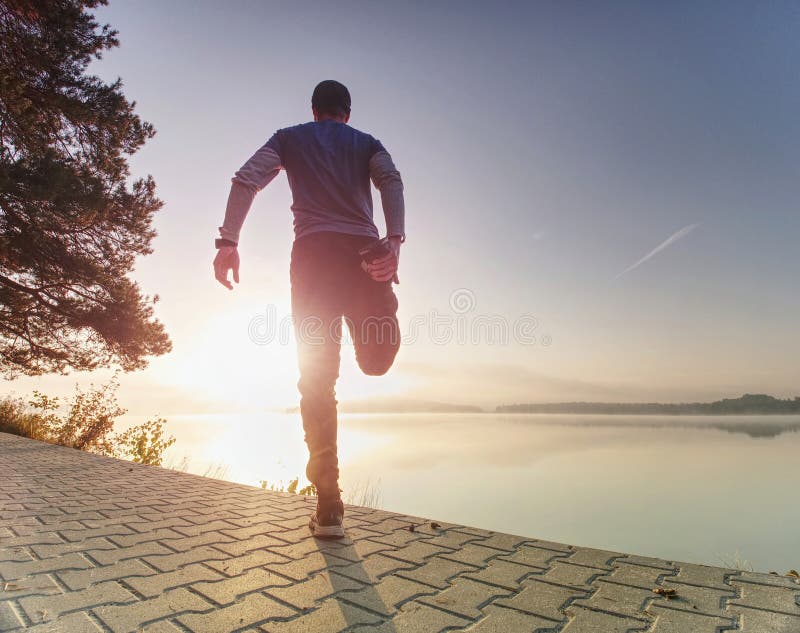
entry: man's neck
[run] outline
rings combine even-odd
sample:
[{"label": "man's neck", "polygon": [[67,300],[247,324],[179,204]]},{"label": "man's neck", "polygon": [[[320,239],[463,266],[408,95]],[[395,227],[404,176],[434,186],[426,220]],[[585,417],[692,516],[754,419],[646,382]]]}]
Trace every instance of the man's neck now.
[{"label": "man's neck", "polygon": [[316,122],[331,121],[344,124],[345,122],[344,117],[335,117],[326,115],[316,118]]}]

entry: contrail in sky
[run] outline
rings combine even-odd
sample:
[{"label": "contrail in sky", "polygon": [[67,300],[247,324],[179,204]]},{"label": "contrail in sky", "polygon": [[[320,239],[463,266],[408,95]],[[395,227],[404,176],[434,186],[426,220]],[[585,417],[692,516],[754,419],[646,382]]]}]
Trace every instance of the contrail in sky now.
[{"label": "contrail in sky", "polygon": [[659,245],[633,264],[615,276],[615,280],[635,269],[647,261],[655,255],[680,239],[687,235],[696,228],[700,224],[690,224],[677,231]]}]

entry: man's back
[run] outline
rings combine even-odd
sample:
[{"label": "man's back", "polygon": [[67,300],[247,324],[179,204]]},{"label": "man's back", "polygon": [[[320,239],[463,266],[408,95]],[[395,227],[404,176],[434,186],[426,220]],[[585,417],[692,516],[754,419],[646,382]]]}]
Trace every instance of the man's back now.
[{"label": "man's back", "polygon": [[239,231],[256,193],[267,185],[282,169],[286,170],[293,197],[294,228],[296,238],[322,231],[377,238],[378,231],[374,223],[370,179],[380,191],[386,221],[387,235],[404,238],[404,210],[401,180],[389,154],[377,139],[340,121],[328,118],[278,130],[235,174],[224,223],[220,230],[221,237],[233,243],[238,242]]},{"label": "man's back", "polygon": [[344,123],[327,119],[281,129],[266,143],[280,158],[281,166],[286,170],[289,184],[292,191],[295,235],[299,237],[313,232],[326,231],[377,237],[378,233],[373,221],[373,208],[370,184],[370,161],[377,153],[385,151],[383,145],[375,138]]}]

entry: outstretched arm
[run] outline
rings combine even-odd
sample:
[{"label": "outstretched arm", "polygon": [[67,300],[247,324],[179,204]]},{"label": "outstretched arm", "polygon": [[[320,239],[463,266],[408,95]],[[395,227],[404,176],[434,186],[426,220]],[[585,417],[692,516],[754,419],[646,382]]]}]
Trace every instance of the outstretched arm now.
[{"label": "outstretched arm", "polygon": [[399,172],[396,168],[389,153],[385,149],[375,153],[370,160],[369,167],[371,179],[376,188],[380,191],[382,204],[391,251],[388,255],[371,263],[367,270],[375,281],[385,281],[392,279],[398,284],[397,272],[399,263],[400,244],[405,240],[405,226],[404,222],[405,212],[402,180]]},{"label": "outstretched arm", "polygon": [[256,194],[277,176],[281,168],[281,160],[274,148],[275,142],[273,137],[253,155],[233,177],[223,223],[219,228],[221,243],[214,261],[215,278],[228,289],[234,288],[228,279],[228,271],[232,271],[234,283],[239,283],[239,265],[238,242],[241,229]]},{"label": "outstretched arm", "polygon": [[267,143],[258,150],[236,173],[232,179],[232,184],[227,204],[223,225],[219,229],[221,238],[238,243],[240,230],[249,211],[256,193],[268,185],[278,174],[281,168],[281,159],[274,147],[274,142],[271,138]]}]

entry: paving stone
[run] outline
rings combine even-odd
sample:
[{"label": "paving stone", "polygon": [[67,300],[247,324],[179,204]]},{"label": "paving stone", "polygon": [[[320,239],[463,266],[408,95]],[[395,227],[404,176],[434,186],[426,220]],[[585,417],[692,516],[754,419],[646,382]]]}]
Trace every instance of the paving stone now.
[{"label": "paving stone", "polygon": [[222,580],[217,580],[209,582],[199,582],[192,585],[192,589],[217,604],[224,605],[234,602],[239,596],[258,591],[263,591],[273,587],[292,585],[295,581],[288,579],[269,570],[256,567],[231,578],[226,577]]},{"label": "paving stone", "polygon": [[326,553],[352,562],[356,562],[364,559],[377,552],[393,550],[392,546],[385,543],[363,539],[358,541],[350,543],[343,543],[338,547],[325,547]]},{"label": "paving stone", "polygon": [[439,558],[435,558],[428,561],[423,565],[417,568],[396,570],[395,575],[426,584],[441,589],[445,589],[450,586],[449,580],[465,572],[476,570],[473,566],[444,559]]},{"label": "paving stone", "polygon": [[495,549],[484,547],[475,543],[471,542],[465,544],[462,548],[451,552],[442,553],[440,557],[455,561],[472,565],[476,567],[484,567],[490,559],[503,555],[503,552]]},{"label": "paving stone", "polygon": [[[299,528],[305,530],[305,536],[308,536],[308,522],[312,512],[310,509],[307,515],[302,515],[289,519],[270,519],[269,523],[273,526],[274,534],[278,534],[295,530]],[[344,522],[345,531],[348,523],[347,517],[345,517]]]},{"label": "paving stone", "polygon": [[577,548],[566,557],[561,559],[572,564],[588,566],[607,571],[611,571],[613,569],[612,565],[614,561],[625,555],[617,552],[584,548]]},{"label": "paving stone", "polygon": [[[309,505],[286,511],[275,511],[273,508],[272,513],[281,518],[276,522],[292,520],[294,519],[306,521],[313,511],[311,504]],[[253,512],[254,514],[258,514],[262,511],[254,507]]]},{"label": "paving stone", "polygon": [[90,511],[71,514],[59,513],[52,515],[36,513],[37,519],[43,523],[43,524],[51,526],[51,530],[55,526],[59,526],[68,521],[76,521],[80,522],[91,519],[100,519],[104,518],[102,513],[91,511]]},{"label": "paving stone", "polygon": [[94,584],[101,583],[108,580],[128,579],[132,577],[143,576],[150,576],[156,573],[152,568],[137,560],[126,560],[113,565],[102,567],[94,567],[89,569],[76,571],[60,571],[55,575],[71,590],[79,590]]},{"label": "paving stone", "polygon": [[138,629],[137,629],[135,633],[185,633],[186,629],[179,625],[175,624],[169,620],[161,620],[145,625]]},{"label": "paving stone", "polygon": [[98,537],[75,542],[46,544],[33,545],[29,547],[39,559],[44,559],[62,556],[74,552],[82,552],[99,549],[106,550],[118,549],[118,546],[103,537]]},{"label": "paving stone", "polygon": [[364,585],[353,580],[349,577],[323,571],[304,581],[267,588],[264,593],[281,601],[289,604],[301,611],[313,608],[319,603],[334,595],[340,596],[344,592],[348,592],[347,600],[359,604],[359,600],[355,599],[353,592],[363,589]]},{"label": "paving stone", "polygon": [[787,587],[791,589],[800,590],[800,579],[792,577],[780,576],[773,574],[769,574],[741,571],[732,580],[737,580],[741,582],[774,586]]},{"label": "paving stone", "polygon": [[727,601],[736,596],[736,592],[732,588],[724,589],[719,589],[674,582],[672,577],[668,577],[661,583],[662,587],[676,590],[676,597],[671,599],[656,597],[655,603],[667,602],[670,608],[681,610],[696,611],[709,615],[721,617],[725,617],[724,606]]},{"label": "paving stone", "polygon": [[[55,619],[48,619],[25,629],[26,633],[99,633],[104,630],[84,612],[78,612],[65,615]],[[2,627],[0,625],[0,630],[5,631]]]},{"label": "paving stone", "polygon": [[20,546],[15,547],[3,547],[0,551],[0,563],[13,562],[28,562],[36,560],[28,547]]},{"label": "paving stone", "polygon": [[370,530],[365,526],[369,524],[361,525],[354,525],[352,520],[348,518],[345,533],[345,541],[354,543],[370,537],[374,538],[383,536],[382,534]]},{"label": "paving stone", "polygon": [[619,562],[612,573],[601,578],[598,582],[605,582],[632,586],[650,590],[658,585],[661,579],[665,580],[673,578],[675,576],[669,576],[667,571],[659,568],[628,564],[624,562]]},{"label": "paving stone", "polygon": [[149,598],[155,597],[167,590],[182,586],[192,585],[205,581],[214,581],[224,579],[223,575],[201,564],[192,564],[172,571],[139,577],[135,576],[125,578],[124,582],[144,597]]},{"label": "paving stone", "polygon": [[[23,610],[34,623],[55,618],[70,611],[87,610],[100,605],[106,604],[131,602],[136,600],[135,596],[115,582],[110,581],[95,585],[88,589],[80,591],[63,593],[56,596],[32,596],[20,599],[19,602]],[[48,615],[41,619],[36,616],[42,612]]]},{"label": "paving stone", "polygon": [[[302,559],[287,561],[282,557],[276,562],[269,563],[264,567],[282,575],[288,577],[297,581],[301,581],[318,572],[327,569],[339,568],[348,566],[353,564],[346,560],[333,556],[326,556],[318,552],[314,552],[307,555]],[[395,568],[399,568],[403,565],[397,562]]]},{"label": "paving stone", "polygon": [[600,577],[605,576],[608,572],[601,569],[593,568],[574,564],[562,559],[555,559],[548,570],[541,575],[535,577],[554,584],[558,584],[569,587],[584,589],[590,589],[591,583]]},{"label": "paving stone", "polygon": [[493,531],[481,528],[466,526],[456,526],[452,528],[454,531],[458,531],[467,534],[478,536],[483,538],[487,538],[494,534]]},{"label": "paving stone", "polygon": [[[636,619],[605,612],[582,608],[573,604],[565,612],[569,619],[567,624],[561,630],[565,633],[630,633],[649,630],[651,623],[645,620]],[[683,633],[695,633],[688,631],[682,632]]]},{"label": "paving stone", "polygon": [[603,582],[602,579],[598,581],[599,587],[589,598],[576,600],[573,604],[587,608],[605,611],[622,616],[633,617],[647,617],[642,613],[649,603],[658,597],[651,590],[642,588]]},{"label": "paving stone", "polygon": [[478,541],[483,547],[490,547],[508,552],[514,552],[522,543],[531,542],[531,539],[513,535],[495,532],[488,537]]},{"label": "paving stone", "polygon": [[384,555],[418,565],[420,565],[433,556],[452,553],[454,550],[449,550],[421,541],[416,541],[402,547],[384,551]]},{"label": "paving stone", "polygon": [[117,535],[122,536],[135,533],[132,529],[122,524],[112,524],[98,527],[83,527],[72,529],[59,529],[57,533],[61,535],[65,540],[70,542],[87,540],[91,538]]},{"label": "paving stone", "polygon": [[505,608],[493,604],[486,607],[483,611],[484,617],[475,624],[462,630],[471,633],[501,633],[522,632],[541,633],[553,631],[558,623],[541,617]]},{"label": "paving stone", "polygon": [[[285,541],[266,534],[258,534],[242,540],[235,540],[231,537],[223,535],[217,532],[209,532],[201,536],[208,543],[214,543],[215,548],[231,556],[240,556],[254,550],[269,548],[286,545]],[[191,543],[192,539],[187,538],[184,542],[180,543],[180,549],[189,549],[197,545]],[[195,544],[203,544],[200,540]]]},{"label": "paving stone", "polygon": [[22,579],[30,575],[48,573],[55,571],[70,569],[87,569],[92,567],[91,563],[79,553],[73,553],[62,557],[40,560],[34,560],[23,562],[6,562],[0,563],[0,576],[5,581],[13,581]]},{"label": "paving stone", "polygon": [[520,589],[522,580],[532,574],[540,574],[541,570],[531,568],[530,566],[518,564],[503,560],[495,559],[490,561],[485,568],[475,571],[469,571],[462,574],[463,577],[515,591]]},{"label": "paving stone", "polygon": [[318,608],[287,621],[279,621],[271,622],[261,625],[260,630],[264,633],[337,633],[358,625],[374,625],[381,621],[379,616],[368,612],[346,603],[340,603],[334,600],[327,600]]},{"label": "paving stone", "polygon": [[681,563],[677,575],[670,578],[673,582],[700,586],[723,590],[729,590],[731,587],[728,581],[730,577],[735,577],[739,573],[732,570],[715,567],[685,563]]},{"label": "paving stone", "polygon": [[271,552],[278,554],[288,560],[301,560],[314,553],[327,553],[341,548],[342,546],[338,541],[332,540],[308,538],[309,534],[307,537],[297,543],[287,544],[283,543],[269,548]]},{"label": "paving stone", "polygon": [[35,595],[50,595],[63,593],[61,589],[54,581],[51,575],[47,574],[40,574],[18,581],[4,582],[0,582],[0,601],[14,599],[19,599],[23,597]]},{"label": "paving stone", "polygon": [[204,546],[193,549],[176,553],[171,552],[160,555],[147,556],[142,558],[143,561],[162,572],[172,571],[190,564],[197,563],[220,563],[218,562],[229,560],[229,556],[222,552],[214,548],[208,546]]},{"label": "paving stone", "polygon": [[419,598],[417,602],[452,612],[472,620],[481,617],[481,609],[489,603],[512,594],[509,590],[500,587],[487,585],[464,578],[456,578],[449,588],[432,596]]},{"label": "paving stone", "polygon": [[[308,538],[310,534],[306,520],[302,525],[292,529],[280,529],[274,526],[276,531],[272,535],[277,538],[288,543],[299,543]],[[347,531],[346,526],[344,531]]]},{"label": "paving stone", "polygon": [[377,533],[373,533],[368,537],[373,541],[386,544],[398,548],[414,542],[423,541],[430,543],[432,540],[423,533],[409,530],[404,528],[396,530],[388,534]]},{"label": "paving stone", "polygon": [[376,523],[371,523],[366,526],[368,529],[385,535],[389,535],[397,532],[401,534],[406,533],[410,533],[408,528],[415,523],[403,520],[400,520],[390,516]]},{"label": "paving stone", "polygon": [[739,591],[739,597],[728,602],[729,608],[733,609],[739,606],[764,609],[800,616],[800,607],[795,600],[800,592],[800,586],[791,587],[785,586],[771,586],[738,581],[734,578],[730,584]]},{"label": "paving stone", "polygon": [[115,632],[128,631],[134,631],[157,620],[170,618],[188,612],[201,612],[213,609],[212,605],[198,596],[182,588],[179,588],[162,594],[154,598],[125,605],[113,606],[104,606],[93,609],[94,613],[110,628]]},{"label": "paving stone", "polygon": [[4,602],[0,602],[0,632],[19,630],[23,629],[24,623],[13,608],[10,602],[2,601]]},{"label": "paving stone", "polygon": [[740,630],[746,633],[797,633],[800,629],[800,617],[793,615],[771,612],[760,609],[753,609],[742,607],[738,607],[734,612],[740,616]]},{"label": "paving stone", "polygon": [[[725,618],[688,611],[671,609],[654,605],[650,610],[656,617],[653,627],[648,633],[717,633],[723,630],[729,630],[735,626],[735,622],[730,618]],[[775,632],[771,629],[763,629],[762,633]]]},{"label": "paving stone", "polygon": [[189,629],[194,633],[216,633],[240,629],[272,619],[293,617],[296,611],[260,593],[247,595],[232,605],[216,609],[207,613],[182,615],[177,618],[178,622]]},{"label": "paving stone", "polygon": [[552,585],[542,581],[529,579],[524,581],[522,591],[508,598],[501,598],[495,602],[500,606],[511,608],[534,615],[553,620],[560,621],[565,618],[563,610],[570,602],[578,598],[586,598],[587,592],[583,590],[578,590],[558,585]]},{"label": "paving stone", "polygon": [[166,555],[173,554],[172,550],[167,548],[159,542],[152,541],[143,543],[130,547],[110,549],[111,550],[89,550],[85,552],[100,565],[111,565],[129,559],[141,559],[150,555]]},{"label": "paving stone", "polygon": [[124,524],[139,533],[149,533],[156,530],[164,528],[173,528],[176,532],[183,533],[192,529],[191,533],[185,535],[190,537],[202,532],[184,519],[177,516],[168,516],[163,519],[164,515],[156,515],[155,518],[149,519],[143,516],[141,517],[137,516],[137,522],[125,520]]},{"label": "paving stone", "polygon": [[386,621],[378,625],[356,626],[347,632],[360,633],[431,633],[461,628],[469,624],[469,620],[463,618],[452,613],[433,608],[415,601],[406,604],[392,620]]},{"label": "paving stone", "polygon": [[480,538],[474,535],[461,532],[457,532],[452,530],[447,530],[437,534],[432,537],[427,539],[428,543],[455,550],[461,548],[465,543],[474,542],[480,542]]},{"label": "paving stone", "polygon": [[120,548],[125,548],[135,546],[150,541],[157,541],[163,539],[172,539],[185,538],[183,535],[170,528],[159,528],[151,531],[139,532],[135,532],[131,530],[126,534],[119,534],[109,535],[108,540]]},{"label": "paving stone", "polygon": [[230,534],[230,530],[235,530],[236,526],[227,520],[219,519],[215,519],[201,524],[192,524],[185,521],[180,525],[171,525],[174,531],[186,537],[194,537],[209,532],[219,532],[234,539],[239,538],[247,538],[244,536],[238,536]]},{"label": "paving stone", "polygon": [[63,543],[63,539],[55,532],[36,532],[22,536],[15,536],[9,528],[0,528],[0,547],[1,549],[42,544],[58,544]]},{"label": "paving stone", "polygon": [[663,570],[667,573],[675,570],[675,566],[673,563],[660,559],[635,555],[631,554],[627,554],[618,562],[624,562],[632,565],[636,565],[652,567]]},{"label": "paving stone", "polygon": [[[551,562],[566,556],[566,554],[552,550],[527,545],[523,545],[513,553],[509,554],[501,554],[499,559],[540,569],[546,569],[551,563]],[[473,546],[469,544],[467,547]],[[496,550],[491,550],[497,552]]]},{"label": "paving stone", "polygon": [[[381,582],[374,585],[360,586],[361,590],[344,594],[340,597],[348,603],[352,603],[388,617],[392,616],[401,605],[413,599],[435,594],[440,595],[435,588],[412,581],[398,576],[388,576]],[[335,571],[331,576],[336,576]]]},{"label": "paving stone", "polygon": [[[343,560],[344,565],[338,566],[333,570],[338,574],[343,575],[365,584],[373,584],[379,582],[382,577],[402,569],[410,569],[415,566],[410,563],[386,557],[379,554],[375,554],[364,561],[352,564],[348,564]],[[270,567],[281,573],[288,566],[279,566],[275,565]]]}]

